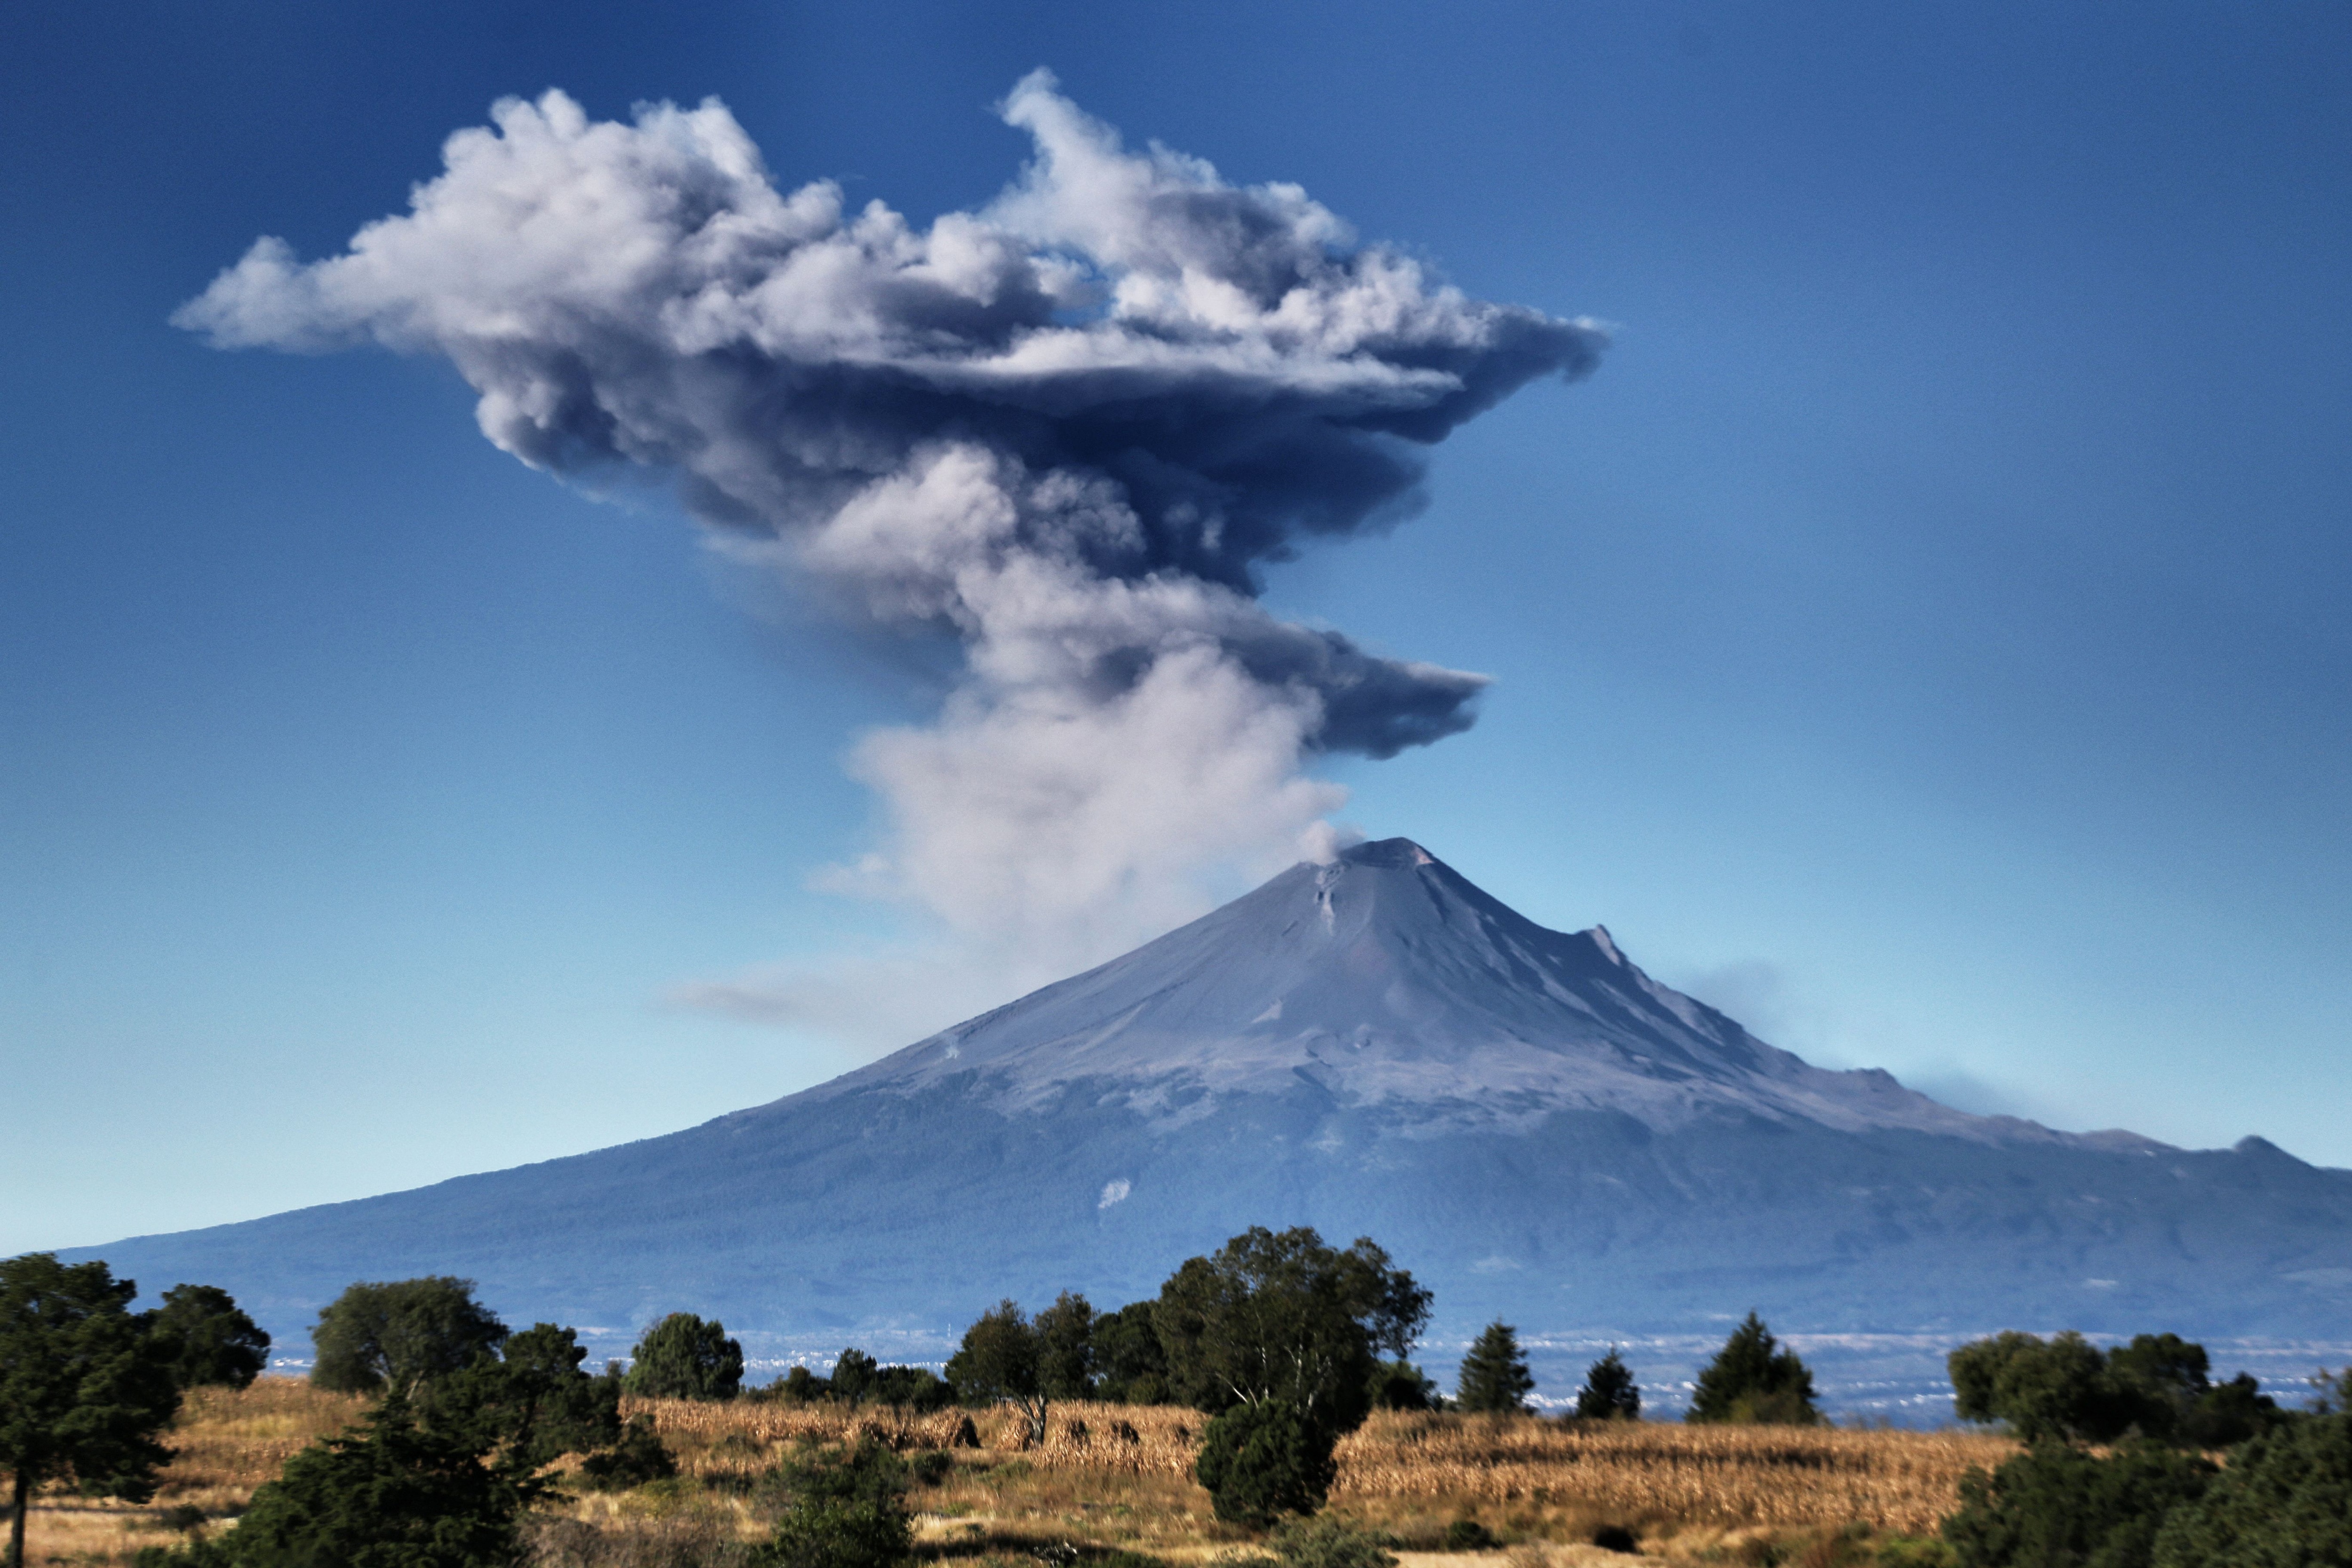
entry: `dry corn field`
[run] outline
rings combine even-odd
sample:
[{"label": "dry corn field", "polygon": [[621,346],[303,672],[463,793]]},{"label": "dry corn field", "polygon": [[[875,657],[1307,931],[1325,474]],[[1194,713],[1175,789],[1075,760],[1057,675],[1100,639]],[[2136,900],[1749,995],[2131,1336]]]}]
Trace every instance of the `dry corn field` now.
[{"label": "dry corn field", "polygon": [[[1598,1523],[1632,1526],[1669,1560],[1738,1560],[1740,1539],[1816,1537],[1854,1524],[1880,1533],[1926,1534],[1954,1504],[1958,1479],[1971,1466],[1993,1466],[2013,1447],[1983,1435],[1786,1428],[1696,1428],[1663,1422],[1572,1427],[1530,1418],[1381,1414],[1341,1443],[1334,1509],[1393,1531],[1407,1546],[1432,1547],[1451,1521],[1473,1517],[1523,1545],[1516,1560],[1566,1568]],[[681,1479],[616,1497],[588,1495],[565,1505],[562,1529],[753,1539],[762,1531],[754,1512],[754,1486],[794,1444],[874,1439],[898,1450],[943,1449],[955,1460],[944,1480],[912,1496],[926,1543],[961,1557],[1025,1553],[1045,1542],[1085,1541],[1190,1563],[1232,1555],[1248,1538],[1216,1522],[1190,1470],[1204,1418],[1192,1410],[1082,1405],[1055,1406],[1044,1445],[1024,1448],[1022,1422],[1006,1410],[909,1415],[875,1407],[631,1400],[629,1413],[649,1415],[680,1462]],[[49,1496],[33,1513],[29,1563],[124,1564],[139,1546],[173,1542],[164,1516],[174,1506],[229,1514],[302,1447],[349,1424],[362,1402],[275,1377],[245,1391],[205,1390],[193,1396],[168,1441],[177,1452],[152,1505],[138,1508]]]}]

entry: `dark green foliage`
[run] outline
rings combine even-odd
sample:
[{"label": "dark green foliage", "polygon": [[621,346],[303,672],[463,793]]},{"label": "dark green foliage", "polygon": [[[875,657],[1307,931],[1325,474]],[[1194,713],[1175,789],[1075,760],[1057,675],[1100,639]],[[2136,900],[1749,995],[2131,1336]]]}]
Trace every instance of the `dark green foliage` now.
[{"label": "dark green foliage", "polygon": [[1038,1312],[1034,1324],[1039,1342],[1039,1383],[1047,1398],[1075,1401],[1091,1398],[1096,1391],[1091,1338],[1096,1314],[1084,1296],[1064,1291],[1052,1306]]},{"label": "dark green foliage", "polygon": [[1097,1315],[1092,1327],[1092,1345],[1098,1395],[1108,1402],[1151,1405],[1170,1402],[1167,1358],[1154,1320],[1155,1303],[1148,1300],[1129,1304],[1114,1312]]},{"label": "dark green foliage", "polygon": [[1784,1349],[1752,1310],[1699,1376],[1687,1420],[1696,1423],[1812,1425],[1820,1423],[1811,1373],[1793,1351]]},{"label": "dark green foliage", "polygon": [[687,1312],[675,1312],[649,1328],[632,1352],[632,1364],[623,1382],[628,1392],[641,1396],[722,1401],[733,1397],[740,1388],[744,1361],[739,1342],[727,1337],[723,1324]]},{"label": "dark green foliage", "polygon": [[2004,1422],[2025,1441],[2111,1442],[2127,1435],[2210,1449],[2236,1444],[2276,1423],[2281,1413],[2249,1374],[2217,1384],[2209,1380],[2209,1359],[2203,1347],[2169,1333],[2140,1336],[2105,1353],[2071,1331],[2046,1341],[2013,1331],[1960,1346],[1948,1359],[1958,1413],[1964,1420]]},{"label": "dark green foliage", "polygon": [[173,1364],[174,1379],[182,1389],[205,1385],[249,1386],[266,1367],[272,1338],[238,1308],[232,1295],[215,1287],[184,1283],[166,1292],[153,1320],[156,1331],[172,1339],[178,1347]]},{"label": "dark green foliage", "polygon": [[805,1404],[829,1395],[831,1389],[830,1380],[814,1373],[804,1365],[792,1366],[783,1377],[756,1392],[757,1397],[780,1399],[792,1404]]},{"label": "dark green foliage", "polygon": [[913,1540],[904,1496],[909,1479],[907,1466],[879,1444],[866,1442],[851,1450],[830,1447],[803,1452],[782,1467],[775,1481],[788,1500],[771,1539],[751,1558],[758,1568],[886,1568],[910,1556]]},{"label": "dark green foliage", "polygon": [[1574,1415],[1582,1420],[1639,1419],[1642,1392],[1618,1350],[1613,1345],[1604,1357],[1590,1365],[1585,1382],[1577,1393]]},{"label": "dark green foliage", "polygon": [[451,1277],[429,1277],[398,1281],[354,1283],[323,1310],[311,1332],[316,1355],[310,1380],[322,1388],[349,1393],[375,1393],[389,1388],[411,1394],[426,1382],[461,1370],[501,1343],[509,1331],[489,1310],[473,1299],[473,1281]]},{"label": "dark green foliage", "polygon": [[602,1450],[586,1454],[579,1469],[584,1485],[591,1490],[621,1491],[677,1475],[675,1458],[659,1438],[649,1418],[640,1415],[630,1420],[614,1443]]},{"label": "dark green foliage", "polygon": [[1483,1331],[1461,1363],[1457,1378],[1456,1406],[1464,1411],[1487,1413],[1524,1411],[1527,1396],[1536,1385],[1513,1327],[1497,1320]]},{"label": "dark green foliage", "polygon": [[543,1322],[509,1337],[498,1357],[485,1355],[463,1370],[435,1381],[415,1396],[418,1412],[426,1424],[451,1435],[460,1435],[524,1472],[535,1471],[565,1453],[585,1454],[610,1447],[624,1437],[619,1408],[621,1384],[615,1375],[591,1376],[580,1369],[586,1354],[572,1329]]},{"label": "dark green foliage", "polygon": [[871,1355],[853,1347],[845,1349],[837,1359],[828,1381],[832,1395],[855,1405],[866,1397],[877,1369],[877,1363]]},{"label": "dark green foliage", "polygon": [[1476,1520],[1465,1518],[1454,1521],[1448,1526],[1442,1540],[1442,1550],[1451,1552],[1486,1551],[1498,1544],[1497,1540],[1488,1529]]},{"label": "dark green foliage", "polygon": [[1035,1328],[1015,1302],[1006,1299],[967,1329],[958,1352],[947,1363],[946,1374],[959,1398],[972,1404],[1012,1403],[1024,1415],[1027,1443],[1042,1443],[1045,1436],[1048,1403],[1042,1378],[1043,1344]]},{"label": "dark green foliage", "polygon": [[134,1280],[115,1280],[103,1261],[65,1267],[52,1254],[36,1253],[0,1261],[0,1472],[9,1479],[9,1568],[21,1568],[26,1512],[35,1488],[47,1481],[70,1478],[83,1493],[142,1501],[152,1495],[154,1469],[170,1457],[156,1436],[176,1413],[181,1394],[173,1374],[174,1342],[152,1331],[152,1316],[128,1310],[138,1291]]},{"label": "dark green foliage", "polygon": [[1391,1537],[1351,1522],[1328,1518],[1286,1520],[1273,1531],[1268,1542],[1279,1561],[1289,1568],[1397,1568],[1397,1559],[1389,1549],[1396,1543]]},{"label": "dark green foliage", "polygon": [[2197,1500],[2176,1509],[2163,1526],[2152,1557],[2157,1568],[2337,1568],[2352,1563],[2352,1415],[2336,1414],[2290,1420],[2254,1438],[2231,1454],[2228,1466]]},{"label": "dark green foliage", "polygon": [[1402,1359],[1375,1363],[1370,1403],[1373,1408],[1406,1411],[1433,1411],[1443,1407],[1444,1400],[1437,1384],[1418,1367]]},{"label": "dark green foliage", "polygon": [[954,1389],[938,1374],[924,1367],[892,1364],[878,1367],[869,1383],[866,1396],[873,1403],[905,1408],[919,1413],[944,1409],[956,1402]]},{"label": "dark green foliage", "polygon": [[909,1474],[916,1484],[927,1487],[935,1487],[943,1481],[953,1468],[953,1461],[947,1452],[933,1449],[917,1452],[908,1462]]},{"label": "dark green foliage", "polygon": [[1276,1398],[1233,1405],[1207,1424],[1195,1468],[1196,1478],[1211,1496],[1218,1519],[1261,1529],[1286,1514],[1309,1514],[1321,1507],[1337,1472],[1333,1454],[1335,1436],[1287,1401]]},{"label": "dark green foliage", "polygon": [[396,1392],[349,1433],[314,1445],[291,1458],[278,1479],[259,1487],[234,1531],[163,1559],[173,1568],[506,1568],[515,1559],[520,1516],[541,1487],[507,1466],[483,1463],[488,1451],[470,1435],[434,1430],[418,1421],[404,1397]]},{"label": "dark green foliage", "polygon": [[2200,1458],[2147,1444],[2133,1444],[2102,1458],[2054,1441],[2044,1441],[1988,1475],[1973,1469],[1960,1482],[1961,1507],[1941,1528],[1961,1568],[2149,1568],[2154,1543],[2169,1510],[2203,1494],[2214,1467]]}]

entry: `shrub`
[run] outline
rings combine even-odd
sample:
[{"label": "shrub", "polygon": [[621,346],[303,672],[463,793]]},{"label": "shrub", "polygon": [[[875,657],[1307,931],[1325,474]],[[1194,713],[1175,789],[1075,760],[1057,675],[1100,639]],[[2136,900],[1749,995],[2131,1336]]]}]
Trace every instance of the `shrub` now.
[{"label": "shrub", "polygon": [[1373,1408],[1403,1411],[1433,1411],[1444,1408],[1444,1401],[1437,1383],[1412,1363],[1402,1359],[1377,1363],[1373,1373],[1371,1402]]},{"label": "shrub", "polygon": [[1457,1519],[1448,1525],[1442,1539],[1442,1550],[1451,1552],[1481,1551],[1489,1549],[1499,1543],[1492,1532],[1475,1519]]},{"label": "shrub", "polygon": [[927,1487],[936,1487],[947,1479],[954,1465],[950,1455],[943,1451],[934,1449],[919,1452],[908,1462],[910,1474],[915,1483]]},{"label": "shrub", "polygon": [[1310,1514],[1321,1507],[1337,1473],[1333,1456],[1336,1436],[1309,1422],[1298,1407],[1285,1400],[1269,1399],[1231,1407],[1207,1424],[1195,1466],[1195,1476],[1212,1498],[1218,1519],[1263,1529],[1285,1514]]},{"label": "shrub", "polygon": [[2228,1467],[2197,1500],[2172,1511],[2158,1540],[2153,1555],[2157,1568],[2234,1568],[2238,1565],[2337,1564],[2352,1563],[2352,1415],[2331,1415],[2292,1421],[2250,1441],[2231,1455]]},{"label": "shrub", "polygon": [[1388,1550],[1395,1543],[1390,1537],[1345,1521],[1330,1519],[1288,1521],[1275,1531],[1268,1542],[1286,1568],[1397,1568],[1398,1559]]},{"label": "shrub", "polygon": [[744,1362],[740,1342],[726,1336],[723,1324],[685,1311],[668,1315],[648,1330],[634,1349],[631,1366],[623,1382],[630,1393],[645,1396],[707,1400],[731,1399],[740,1388]]},{"label": "shrub", "polygon": [[607,1448],[588,1454],[582,1461],[580,1473],[587,1489],[599,1491],[621,1491],[677,1475],[675,1458],[660,1439],[649,1419],[640,1415],[631,1420],[615,1443]]},{"label": "shrub", "polygon": [[830,1447],[807,1452],[782,1465],[776,1479],[790,1498],[771,1538],[751,1558],[757,1568],[887,1568],[911,1554],[912,1534],[903,1496],[908,1482],[908,1467],[881,1445],[867,1440],[850,1451]]},{"label": "shrub", "polygon": [[1811,1372],[1793,1351],[1782,1349],[1758,1315],[1751,1311],[1699,1377],[1686,1420],[1695,1423],[1817,1425],[1822,1418],[1816,1406]]},{"label": "shrub", "polygon": [[2202,1495],[2214,1468],[2202,1459],[2150,1445],[2134,1444],[2103,1458],[2047,1440],[2003,1464],[1990,1476],[1973,1469],[1960,1482],[1961,1508],[1943,1522],[1943,1538],[1953,1549],[1960,1568],[2052,1568],[2079,1564],[2088,1568],[2149,1568],[2154,1544],[2168,1511]]}]

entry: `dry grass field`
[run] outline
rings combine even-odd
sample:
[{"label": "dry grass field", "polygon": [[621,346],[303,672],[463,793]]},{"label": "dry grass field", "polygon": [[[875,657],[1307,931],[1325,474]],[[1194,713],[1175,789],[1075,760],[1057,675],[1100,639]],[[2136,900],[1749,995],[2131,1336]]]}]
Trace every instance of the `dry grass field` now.
[{"label": "dry grass field", "polygon": [[[1497,1568],[1549,1568],[1639,1561],[1587,1545],[1599,1525],[1634,1530],[1651,1560],[1683,1563],[1869,1563],[1871,1542],[1932,1532],[1968,1467],[1996,1465],[2011,1446],[1981,1435],[1786,1428],[1695,1428],[1662,1422],[1578,1428],[1526,1417],[1380,1415],[1341,1444],[1333,1511],[1387,1529],[1404,1544],[1408,1568],[1437,1568],[1436,1547],[1450,1522],[1475,1518],[1507,1544],[1487,1556]],[[875,1407],[797,1406],[745,1400],[724,1405],[631,1401],[631,1411],[649,1414],[680,1461],[679,1478],[620,1495],[583,1495],[555,1509],[536,1531],[542,1568],[683,1568],[762,1531],[753,1500],[757,1483],[794,1444],[875,1439],[899,1450],[942,1449],[954,1460],[944,1479],[910,1496],[927,1551],[979,1567],[992,1560],[1034,1567],[1037,1553],[1064,1544],[1132,1551],[1181,1563],[1258,1556],[1247,1533],[1218,1524],[1190,1471],[1203,1417],[1189,1410],[1071,1405],[1054,1410],[1045,1444],[1024,1451],[1018,1424],[1003,1411],[907,1415]],[[140,1508],[47,1496],[31,1519],[30,1563],[124,1564],[140,1545],[169,1543],[192,1510],[228,1514],[301,1447],[348,1424],[362,1405],[290,1379],[266,1379],[243,1393],[210,1390],[193,1397],[169,1440],[178,1453],[153,1503]]]}]

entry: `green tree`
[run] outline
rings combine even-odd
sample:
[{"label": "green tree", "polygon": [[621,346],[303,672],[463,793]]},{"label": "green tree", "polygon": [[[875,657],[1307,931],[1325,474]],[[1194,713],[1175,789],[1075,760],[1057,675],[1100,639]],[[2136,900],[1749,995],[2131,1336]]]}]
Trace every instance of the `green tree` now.
[{"label": "green tree", "polygon": [[908,1557],[912,1550],[911,1526],[903,1498],[909,1480],[908,1467],[887,1448],[868,1439],[852,1450],[827,1447],[803,1453],[782,1466],[777,1480],[789,1500],[770,1541],[752,1555],[756,1568],[886,1568]]},{"label": "green tree", "polygon": [[1381,1361],[1375,1363],[1370,1402],[1372,1408],[1402,1411],[1432,1411],[1443,1408],[1444,1401],[1440,1386],[1419,1367],[1404,1359]]},{"label": "green tree", "polygon": [[[1379,1347],[1410,1343],[1427,1314],[1429,1297],[1368,1237],[1334,1250],[1309,1226],[1277,1233],[1254,1226],[1210,1257],[1189,1258],[1163,1286],[1154,1314],[1175,1395],[1223,1421],[1237,1405],[1265,1410],[1233,1418],[1213,1446],[1206,1435],[1197,1473],[1216,1499],[1213,1473],[1244,1492],[1217,1501],[1222,1513],[1237,1518],[1257,1515],[1268,1495],[1319,1507],[1338,1437],[1361,1422],[1372,1405]],[[1291,1441],[1306,1447],[1277,1462],[1267,1454],[1266,1444]],[[1266,1468],[1262,1479],[1248,1479],[1253,1467]],[[1246,1465],[1232,1458],[1245,1452],[1258,1457]]]},{"label": "green tree", "polygon": [[830,1391],[834,1396],[854,1405],[866,1398],[878,1369],[874,1357],[852,1346],[845,1349],[837,1359],[828,1380]]},{"label": "green tree", "polygon": [[946,1377],[960,1397],[969,1403],[1011,1403],[1024,1418],[1024,1445],[1045,1441],[1049,1399],[1043,1382],[1043,1342],[1035,1327],[1014,1301],[1007,1299],[985,1313],[966,1330],[959,1349],[946,1365]]},{"label": "green tree", "polygon": [[1820,1421],[1811,1372],[1792,1350],[1782,1349],[1758,1315],[1751,1311],[1699,1377],[1686,1420],[1696,1423],[1815,1425]]},{"label": "green tree", "polygon": [[572,1329],[542,1322],[509,1337],[497,1356],[484,1355],[468,1367],[428,1384],[416,1397],[416,1408],[428,1426],[469,1441],[520,1472],[533,1473],[565,1454],[590,1454],[620,1444],[625,1435],[619,1409],[622,1384],[615,1374],[592,1375],[582,1369],[586,1354]]},{"label": "green tree", "polygon": [[1216,1517],[1227,1522],[1264,1529],[1284,1514],[1308,1515],[1322,1507],[1337,1472],[1332,1442],[1294,1404],[1281,1397],[1233,1405],[1208,1423],[1196,1463],[1195,1477],[1211,1496]]},{"label": "green tree", "polygon": [[323,1310],[311,1332],[315,1353],[311,1382],[337,1392],[415,1394],[423,1384],[458,1371],[496,1349],[509,1334],[504,1325],[473,1297],[474,1281],[450,1277],[429,1277],[395,1281],[354,1283]]},{"label": "green tree", "polygon": [[176,1568],[509,1568],[518,1552],[518,1525],[524,1508],[545,1489],[512,1466],[485,1463],[489,1452],[478,1430],[425,1425],[398,1386],[352,1430],[316,1444],[289,1458],[278,1479],[259,1487],[235,1528],[220,1538],[147,1561]]},{"label": "green tree", "polygon": [[258,1327],[226,1291],[212,1286],[182,1284],[165,1292],[153,1321],[156,1331],[174,1342],[178,1348],[173,1365],[174,1379],[183,1390],[205,1384],[247,1388],[267,1366],[271,1336]]},{"label": "green tree", "polygon": [[952,1387],[938,1374],[924,1367],[894,1364],[879,1367],[868,1386],[867,1397],[880,1404],[923,1412],[946,1408],[956,1401]]},{"label": "green tree", "polygon": [[2001,1421],[2029,1444],[2048,1439],[2081,1443],[2109,1443],[2129,1435],[2200,1448],[2224,1447],[2244,1440],[2281,1419],[2277,1406],[2247,1373],[2218,1384],[2210,1381],[2205,1348],[2171,1333],[2142,1335],[2105,1352],[2071,1331],[2046,1340],[2013,1331],[1962,1345],[1948,1357],[1957,1414],[1968,1421]]},{"label": "green tree", "polygon": [[175,1342],[152,1331],[152,1315],[130,1312],[137,1284],[113,1279],[103,1261],[65,1266],[51,1254],[35,1253],[0,1261],[0,1461],[11,1481],[7,1568],[22,1568],[26,1513],[36,1489],[45,1482],[70,1479],[81,1492],[143,1501],[153,1493],[153,1470],[170,1457],[156,1436],[176,1413],[181,1394],[173,1373]]},{"label": "green tree", "polygon": [[1094,1359],[1091,1336],[1097,1315],[1084,1296],[1062,1291],[1053,1305],[1037,1312],[1034,1325],[1039,1339],[1039,1377],[1042,1389],[1049,1398],[1069,1401],[1088,1400],[1095,1393]]},{"label": "green tree", "polygon": [[668,1314],[646,1331],[632,1352],[632,1363],[623,1382],[629,1393],[647,1397],[713,1400],[731,1399],[740,1389],[744,1362],[740,1342],[727,1336],[723,1323],[685,1311]]},{"label": "green tree", "polygon": [[1093,1325],[1092,1341],[1099,1396],[1110,1402],[1149,1405],[1167,1403],[1170,1398],[1167,1358],[1154,1321],[1155,1302],[1147,1300],[1131,1303],[1113,1312],[1097,1315]]},{"label": "green tree", "polygon": [[1515,1329],[1498,1319],[1483,1331],[1461,1363],[1457,1377],[1456,1406],[1465,1411],[1486,1413],[1521,1412],[1536,1383],[1516,1337]]},{"label": "green tree", "polygon": [[1585,1382],[1576,1395],[1575,1415],[1584,1420],[1640,1419],[1641,1392],[1632,1372],[1614,1345],[1604,1357],[1590,1365]]},{"label": "green tree", "polygon": [[2133,1444],[2103,1458],[2054,1441],[2043,1441],[1988,1475],[1973,1468],[1959,1483],[1961,1507],[1943,1522],[1942,1533],[1962,1568],[2148,1568],[2159,1530],[2172,1510],[2203,1494],[2214,1468],[2201,1459],[2147,1444]]},{"label": "green tree", "polygon": [[2335,1414],[2286,1421],[2232,1451],[2226,1468],[2200,1498],[2170,1512],[2156,1542],[2152,1559],[2157,1568],[2277,1568],[2352,1564],[2352,1416]]}]

